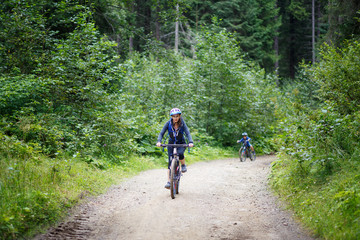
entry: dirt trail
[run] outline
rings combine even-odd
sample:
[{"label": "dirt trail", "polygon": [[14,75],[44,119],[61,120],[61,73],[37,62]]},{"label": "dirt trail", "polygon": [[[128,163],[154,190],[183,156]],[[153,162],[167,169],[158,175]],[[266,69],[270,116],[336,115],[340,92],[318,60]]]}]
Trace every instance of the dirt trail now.
[{"label": "dirt trail", "polygon": [[270,164],[276,158],[268,156],[258,158],[253,162],[241,162],[237,159],[229,159],[198,163],[188,166],[188,172],[181,178],[180,193],[173,201],[170,197],[169,191],[164,188],[166,181],[166,169],[161,169],[146,171],[112,188],[105,194],[81,206],[69,220],[56,228],[43,235],[38,236],[34,239],[73,239],[116,240],[120,239],[135,240],[187,239],[191,240],[216,239],[237,239],[241,240],[268,239],[274,240],[313,239],[293,221],[291,215],[280,208],[274,196],[268,191],[267,180]]}]

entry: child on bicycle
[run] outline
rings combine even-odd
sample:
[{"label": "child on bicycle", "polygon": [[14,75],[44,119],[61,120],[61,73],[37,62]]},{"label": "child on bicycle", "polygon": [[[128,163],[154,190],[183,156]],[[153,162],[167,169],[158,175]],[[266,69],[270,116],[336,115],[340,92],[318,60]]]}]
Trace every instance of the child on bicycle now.
[{"label": "child on bicycle", "polygon": [[244,143],[245,141],[246,146],[251,148],[252,151],[254,151],[254,149],[252,145],[250,143],[251,138],[249,138],[247,133],[245,131],[243,134],[242,132],[242,137],[243,135],[242,139],[237,141],[237,143]]},{"label": "child on bicycle", "polygon": [[[187,126],[181,116],[181,110],[178,108],[173,108],[170,112],[171,119],[165,124],[163,128],[158,137],[156,146],[160,147],[163,136],[168,130],[169,138],[168,144],[186,144],[184,134],[186,135],[189,142],[189,147],[193,147],[193,141],[191,135]],[[184,147],[178,147],[177,150],[179,155],[179,159],[181,163],[181,170],[183,173],[187,171],[187,167],[186,167],[184,155],[185,149]],[[170,162],[173,151],[173,147],[167,147],[168,151],[168,169],[167,173],[168,177],[168,181],[165,186],[165,188],[170,189]]]}]

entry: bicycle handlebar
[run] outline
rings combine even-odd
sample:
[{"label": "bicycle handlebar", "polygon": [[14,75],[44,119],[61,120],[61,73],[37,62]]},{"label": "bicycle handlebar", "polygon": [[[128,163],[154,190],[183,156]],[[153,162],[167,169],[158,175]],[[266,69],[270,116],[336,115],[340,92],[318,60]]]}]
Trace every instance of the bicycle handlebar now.
[{"label": "bicycle handlebar", "polygon": [[189,144],[161,144],[161,147],[189,147]]}]

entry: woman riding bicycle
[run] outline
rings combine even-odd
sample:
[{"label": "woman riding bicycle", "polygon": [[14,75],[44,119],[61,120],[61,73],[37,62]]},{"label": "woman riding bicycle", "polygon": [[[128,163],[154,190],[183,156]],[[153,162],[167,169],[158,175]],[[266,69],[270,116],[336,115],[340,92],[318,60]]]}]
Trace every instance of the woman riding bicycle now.
[{"label": "woman riding bicycle", "polygon": [[[157,146],[160,147],[163,136],[168,130],[169,138],[168,144],[185,144],[185,138],[184,133],[189,141],[189,147],[193,147],[193,141],[191,135],[187,126],[181,116],[181,111],[177,108],[173,108],[170,112],[171,119],[165,124],[157,139]],[[183,173],[187,171],[187,167],[186,167],[184,155],[185,149],[184,147],[178,147],[177,150],[179,154],[179,159],[181,163],[181,170]],[[168,169],[167,173],[168,177],[168,181],[164,188],[170,189],[170,168],[171,158],[173,151],[173,147],[168,147]]]},{"label": "woman riding bicycle", "polygon": [[242,139],[237,141],[237,143],[244,143],[245,141],[246,146],[251,148],[252,151],[254,151],[254,149],[252,145],[250,143],[251,138],[249,138],[247,133],[245,132],[243,133],[242,134],[243,138]]}]

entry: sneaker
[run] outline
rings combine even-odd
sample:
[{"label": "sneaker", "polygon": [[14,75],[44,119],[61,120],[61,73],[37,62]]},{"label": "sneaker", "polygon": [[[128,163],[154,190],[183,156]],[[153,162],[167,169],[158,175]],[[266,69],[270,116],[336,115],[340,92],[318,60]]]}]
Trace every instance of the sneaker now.
[{"label": "sneaker", "polygon": [[187,168],[185,164],[183,165],[181,165],[181,172],[183,172],[183,173],[187,172]]},{"label": "sneaker", "polygon": [[167,184],[165,186],[166,189],[170,189],[170,182],[167,182]]}]

